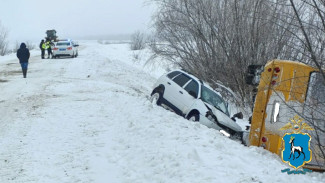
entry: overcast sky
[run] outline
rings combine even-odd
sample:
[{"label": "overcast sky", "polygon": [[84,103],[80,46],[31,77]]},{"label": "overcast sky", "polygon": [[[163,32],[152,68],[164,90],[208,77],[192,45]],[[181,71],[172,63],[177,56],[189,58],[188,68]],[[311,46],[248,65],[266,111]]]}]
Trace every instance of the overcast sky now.
[{"label": "overcast sky", "polygon": [[0,0],[0,20],[3,26],[9,30],[9,41],[34,41],[43,39],[46,35],[45,32],[49,29],[55,29],[59,38],[69,38],[73,39],[87,36],[106,35],[110,35],[131,34],[137,30],[147,31],[151,24],[151,17],[154,11],[153,6],[148,5],[148,0]]}]

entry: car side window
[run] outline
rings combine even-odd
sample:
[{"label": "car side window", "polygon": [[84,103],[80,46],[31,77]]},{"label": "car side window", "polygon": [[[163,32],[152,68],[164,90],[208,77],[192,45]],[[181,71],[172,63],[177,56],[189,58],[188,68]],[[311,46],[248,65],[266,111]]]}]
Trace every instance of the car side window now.
[{"label": "car side window", "polygon": [[179,75],[172,80],[177,83],[179,86],[183,87],[185,83],[187,83],[191,78],[183,74],[181,74]]},{"label": "car side window", "polygon": [[191,82],[187,84],[185,88],[184,88],[188,93],[193,92],[194,95],[195,93],[195,96],[199,96],[198,95],[199,86],[197,82],[193,80],[191,80]]},{"label": "car side window", "polygon": [[168,77],[168,78],[172,79],[177,75],[181,73],[182,72],[177,71],[173,71],[175,72],[172,72],[167,75]]}]

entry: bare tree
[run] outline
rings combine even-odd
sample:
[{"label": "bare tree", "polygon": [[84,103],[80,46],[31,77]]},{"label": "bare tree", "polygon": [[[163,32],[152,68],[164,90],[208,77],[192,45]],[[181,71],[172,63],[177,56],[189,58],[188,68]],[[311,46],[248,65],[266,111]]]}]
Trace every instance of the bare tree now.
[{"label": "bare tree", "polygon": [[3,26],[2,25],[0,20],[0,56],[3,56],[8,53],[8,43],[7,39],[8,35],[8,30]]},{"label": "bare tree", "polygon": [[184,69],[188,71],[217,87],[214,83],[220,83],[234,90],[239,97],[238,104],[243,105],[251,103],[251,90],[246,84],[244,78],[247,66],[251,64],[264,64],[269,60],[276,58],[291,58],[296,56],[292,47],[287,44],[293,42],[293,36],[289,33],[296,28],[293,24],[285,24],[279,17],[290,12],[290,8],[265,0],[221,0],[217,1],[211,0],[154,0],[159,6],[159,10],[155,17],[155,24],[157,36],[164,44],[152,46],[154,52],[159,55],[175,63]]},{"label": "bare tree", "polygon": [[20,47],[21,42],[20,44],[18,41],[16,41],[13,49],[12,52],[15,52],[13,53],[17,52],[17,51]]},{"label": "bare tree", "polygon": [[324,78],[325,78],[325,75],[323,71],[325,62],[325,19],[325,0],[290,0],[289,6],[291,6],[293,13],[293,18],[295,19],[295,23],[299,31],[293,33],[297,40],[301,46],[296,48],[298,50],[306,55],[306,60],[302,61],[308,64],[313,65],[317,67]]},{"label": "bare tree", "polygon": [[[25,41],[27,42],[23,42],[25,43],[27,48],[30,50],[36,49],[35,48],[36,46],[32,43],[29,41]],[[12,52],[18,52],[16,51],[20,48],[21,42],[16,41],[13,49]]]},{"label": "bare tree", "polygon": [[131,38],[131,42],[130,44],[131,50],[141,50],[145,48],[145,37],[144,33],[140,32],[141,31],[137,31],[133,34],[132,34]]},{"label": "bare tree", "polygon": [[35,49],[35,45],[31,42],[30,41],[26,41],[25,43],[27,48],[30,50],[31,50]]}]

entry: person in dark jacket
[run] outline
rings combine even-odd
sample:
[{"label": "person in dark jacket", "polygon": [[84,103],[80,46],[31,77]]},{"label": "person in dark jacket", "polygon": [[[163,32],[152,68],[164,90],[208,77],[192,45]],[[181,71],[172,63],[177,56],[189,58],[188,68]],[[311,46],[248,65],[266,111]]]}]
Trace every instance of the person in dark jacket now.
[{"label": "person in dark jacket", "polygon": [[41,40],[41,42],[39,46],[41,50],[41,58],[44,59],[45,53],[45,44],[44,40]]},{"label": "person in dark jacket", "polygon": [[27,47],[26,49],[26,45],[25,43],[21,43],[20,47],[17,51],[17,56],[21,65],[21,66],[23,73],[23,77],[26,78],[28,66],[28,62],[30,57],[30,53],[28,49]]}]

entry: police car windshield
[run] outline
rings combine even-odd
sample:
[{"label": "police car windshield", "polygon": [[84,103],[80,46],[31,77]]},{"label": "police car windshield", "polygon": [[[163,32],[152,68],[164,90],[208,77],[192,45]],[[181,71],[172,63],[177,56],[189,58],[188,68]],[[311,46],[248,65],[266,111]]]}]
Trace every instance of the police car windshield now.
[{"label": "police car windshield", "polygon": [[208,88],[203,85],[202,84],[201,95],[201,99],[205,102],[213,106],[224,113],[228,116],[229,116],[229,114],[226,103],[217,93]]},{"label": "police car windshield", "polygon": [[60,46],[70,46],[70,42],[59,42],[55,45]]}]

